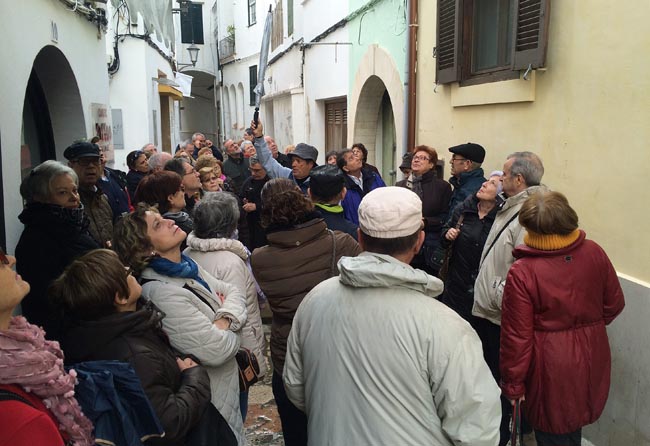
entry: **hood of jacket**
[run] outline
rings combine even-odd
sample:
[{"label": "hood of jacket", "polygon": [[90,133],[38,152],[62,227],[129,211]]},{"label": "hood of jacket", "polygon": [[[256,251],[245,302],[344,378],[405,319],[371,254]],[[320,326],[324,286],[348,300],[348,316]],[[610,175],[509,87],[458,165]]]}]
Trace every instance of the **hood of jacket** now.
[{"label": "hood of jacket", "polygon": [[232,252],[245,261],[249,258],[250,254],[248,250],[239,240],[224,238],[216,238],[204,239],[197,237],[192,231],[187,238],[187,246],[193,250],[203,252],[226,251]]},{"label": "hood of jacket", "polygon": [[[281,247],[295,247],[305,243],[318,237],[323,232],[327,230],[327,226],[323,219],[318,217],[301,224],[293,226],[289,228],[274,227],[270,226],[267,230],[267,239],[269,244]],[[313,217],[317,217],[316,213]]]},{"label": "hood of jacket", "polygon": [[364,252],[356,257],[342,257],[338,263],[340,274],[339,279],[342,284],[358,288],[382,288],[399,287],[419,292],[431,297],[436,297],[442,293],[444,286],[441,280],[418,269],[415,269],[391,256],[387,255],[368,252]]},{"label": "hood of jacket", "polygon": [[579,236],[573,243],[563,248],[555,250],[543,250],[524,245],[517,246],[513,251],[513,256],[517,259],[525,257],[548,257],[563,256],[572,252],[583,243],[586,237],[586,233],[582,230],[579,230]]}]

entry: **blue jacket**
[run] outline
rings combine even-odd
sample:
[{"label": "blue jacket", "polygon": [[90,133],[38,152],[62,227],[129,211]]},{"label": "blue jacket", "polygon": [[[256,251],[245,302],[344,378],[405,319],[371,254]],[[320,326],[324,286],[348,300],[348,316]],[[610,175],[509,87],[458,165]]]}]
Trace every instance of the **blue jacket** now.
[{"label": "blue jacket", "polygon": [[307,195],[307,190],[309,186],[309,176],[301,182],[295,179],[291,168],[285,167],[273,157],[263,137],[255,138],[254,143],[256,150],[258,159],[260,163],[264,168],[271,179],[276,178],[287,178],[295,182],[300,188],[303,194]]},{"label": "blue jacket", "polygon": [[121,446],[141,446],[146,439],[157,437],[161,437],[164,431],[148,399],[143,390],[140,380],[129,363],[117,361],[91,361],[72,365],[78,375],[78,383],[75,387],[75,395],[85,414],[92,422],[95,428],[94,433],[97,442],[102,441]]},{"label": "blue jacket", "polygon": [[345,218],[357,225],[359,224],[358,213],[359,206],[364,196],[371,191],[379,187],[384,187],[386,186],[380,175],[367,168],[362,168],[363,190],[346,174],[345,177],[347,193],[341,204],[343,206]]},{"label": "blue jacket", "polygon": [[454,187],[449,204],[449,212],[452,213],[456,206],[463,202],[469,196],[475,194],[486,180],[484,176],[484,172],[482,168],[478,168],[469,172],[465,172],[461,173],[459,178],[455,176],[450,178],[449,183]]}]

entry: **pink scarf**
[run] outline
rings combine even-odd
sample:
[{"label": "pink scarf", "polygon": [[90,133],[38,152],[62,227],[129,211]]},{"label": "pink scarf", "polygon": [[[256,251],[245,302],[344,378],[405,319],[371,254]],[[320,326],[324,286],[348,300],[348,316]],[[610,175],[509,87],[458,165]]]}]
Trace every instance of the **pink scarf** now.
[{"label": "pink scarf", "polygon": [[18,384],[26,391],[39,397],[59,422],[59,429],[69,437],[75,446],[89,446],[93,444],[92,435],[93,424],[86,418],[74,396],[74,387],[76,380],[76,372],[72,369],[68,374],[63,367],[63,353],[60,348],[58,342],[46,340],[42,329],[27,322],[24,317],[19,316],[12,318],[8,331],[0,330],[0,384]]}]

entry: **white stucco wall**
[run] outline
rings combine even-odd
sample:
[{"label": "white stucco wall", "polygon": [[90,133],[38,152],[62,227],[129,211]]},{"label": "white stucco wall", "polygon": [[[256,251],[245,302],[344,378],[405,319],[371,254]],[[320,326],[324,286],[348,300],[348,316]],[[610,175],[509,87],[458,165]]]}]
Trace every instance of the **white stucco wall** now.
[{"label": "white stucco wall", "polygon": [[[0,16],[4,18],[0,33],[0,59],[6,62],[0,70],[0,129],[2,141],[2,164],[4,199],[4,215],[6,223],[7,247],[12,253],[23,228],[17,218],[22,209],[22,200],[17,192],[20,184],[20,154],[22,111],[26,87],[35,57],[44,46],[52,45],[62,52],[74,73],[80,96],[86,134],[78,137],[85,137],[92,134],[90,111],[90,103],[109,104],[104,35],[97,33],[97,27],[75,13],[68,11],[61,3],[52,1],[25,0],[18,2],[0,1]],[[51,40],[52,23],[56,24],[58,31],[58,43]],[[65,147],[56,145],[57,154],[61,154]]]}]

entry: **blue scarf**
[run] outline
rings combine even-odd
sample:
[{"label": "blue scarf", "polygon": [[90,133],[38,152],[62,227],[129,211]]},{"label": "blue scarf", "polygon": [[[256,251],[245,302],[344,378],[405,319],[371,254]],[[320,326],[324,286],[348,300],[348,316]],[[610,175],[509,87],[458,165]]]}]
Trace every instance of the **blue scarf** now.
[{"label": "blue scarf", "polygon": [[149,266],[157,273],[166,276],[193,279],[203,285],[207,290],[211,292],[209,285],[200,277],[197,263],[189,257],[184,254],[181,254],[181,262],[177,263],[161,257],[155,257],[149,262]]}]

